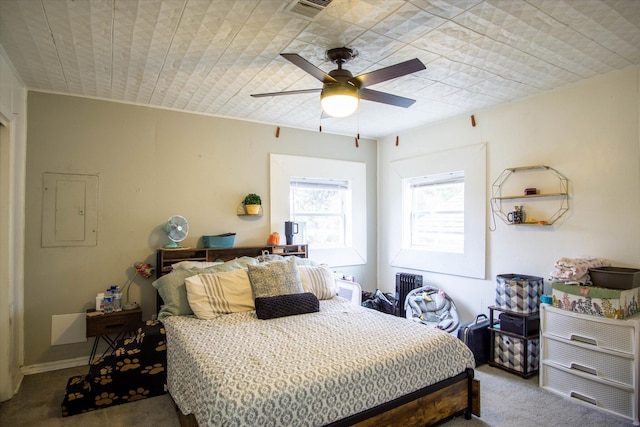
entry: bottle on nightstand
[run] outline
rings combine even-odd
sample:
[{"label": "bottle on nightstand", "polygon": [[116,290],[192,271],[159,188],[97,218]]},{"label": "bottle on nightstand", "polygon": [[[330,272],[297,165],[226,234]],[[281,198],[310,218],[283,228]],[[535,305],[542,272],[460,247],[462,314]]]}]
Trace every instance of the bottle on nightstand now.
[{"label": "bottle on nightstand", "polygon": [[122,293],[120,289],[117,285],[113,285],[112,288],[113,299],[113,311],[117,312],[122,311],[123,306],[122,305]]},{"label": "bottle on nightstand", "polygon": [[113,311],[113,296],[109,289],[105,294],[103,301],[103,310],[105,314],[114,312]]},{"label": "bottle on nightstand", "polygon": [[98,293],[96,297],[96,305],[95,310],[98,311],[102,312],[104,309],[104,293]]}]

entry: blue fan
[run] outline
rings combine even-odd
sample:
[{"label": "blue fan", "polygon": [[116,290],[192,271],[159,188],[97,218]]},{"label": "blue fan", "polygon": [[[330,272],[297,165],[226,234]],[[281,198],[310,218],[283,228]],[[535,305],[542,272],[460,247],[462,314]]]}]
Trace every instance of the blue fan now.
[{"label": "blue fan", "polygon": [[187,236],[189,230],[189,226],[187,220],[183,216],[175,215],[170,217],[164,227],[167,236],[171,242],[166,244],[164,248],[174,249],[181,248],[179,242],[183,241]]}]

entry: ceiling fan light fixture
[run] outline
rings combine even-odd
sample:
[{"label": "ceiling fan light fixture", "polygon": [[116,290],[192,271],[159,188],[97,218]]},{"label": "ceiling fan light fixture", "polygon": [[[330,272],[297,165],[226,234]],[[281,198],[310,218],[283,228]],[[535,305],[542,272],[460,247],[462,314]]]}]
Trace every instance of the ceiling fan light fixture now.
[{"label": "ceiling fan light fixture", "polygon": [[332,85],[326,84],[321,93],[321,106],[325,113],[333,117],[347,117],[355,112],[359,103],[358,91],[356,87],[348,85]]}]

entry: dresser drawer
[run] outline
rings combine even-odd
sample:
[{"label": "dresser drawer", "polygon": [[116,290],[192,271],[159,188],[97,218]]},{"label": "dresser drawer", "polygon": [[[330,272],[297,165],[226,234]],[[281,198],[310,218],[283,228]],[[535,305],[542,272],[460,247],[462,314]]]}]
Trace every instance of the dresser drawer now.
[{"label": "dresser drawer", "polygon": [[550,361],[554,364],[605,380],[614,381],[632,387],[634,384],[634,361],[630,356],[625,358],[621,352],[620,356],[598,350],[548,337],[543,337],[542,350],[542,361]]},{"label": "dresser drawer", "polygon": [[635,324],[630,321],[625,321],[606,319],[599,317],[577,314],[551,307],[543,307],[544,313],[541,319],[541,327],[543,334],[555,336],[569,340],[586,343],[599,348],[632,354],[636,352],[636,345]]},{"label": "dresser drawer", "polygon": [[617,387],[611,383],[594,379],[590,379],[584,378],[577,374],[571,373],[549,365],[543,362],[540,371],[540,386],[544,388],[558,393],[574,400],[584,402],[591,405],[620,415],[632,419],[636,419],[634,397],[634,390],[627,387]]},{"label": "dresser drawer", "polygon": [[109,313],[93,317],[86,317],[86,337],[92,337],[113,334],[118,334],[134,330],[139,327],[142,320],[142,311],[140,307],[135,308],[135,309]]}]

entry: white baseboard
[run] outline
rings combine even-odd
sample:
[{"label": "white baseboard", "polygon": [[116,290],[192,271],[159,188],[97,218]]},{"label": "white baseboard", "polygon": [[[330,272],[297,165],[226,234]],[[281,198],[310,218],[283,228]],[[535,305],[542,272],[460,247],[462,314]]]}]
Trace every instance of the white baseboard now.
[{"label": "white baseboard", "polygon": [[32,365],[25,366],[21,367],[21,370],[24,375],[29,375],[46,372],[62,369],[86,365],[90,362],[88,357],[78,357],[78,358],[62,360],[58,361],[41,363]]}]

